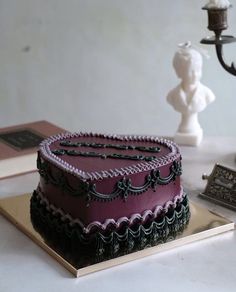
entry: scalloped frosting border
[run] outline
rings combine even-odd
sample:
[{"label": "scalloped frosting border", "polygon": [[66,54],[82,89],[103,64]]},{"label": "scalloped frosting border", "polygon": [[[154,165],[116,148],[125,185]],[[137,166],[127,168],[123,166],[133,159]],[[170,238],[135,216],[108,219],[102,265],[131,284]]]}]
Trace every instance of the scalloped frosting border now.
[{"label": "scalloped frosting border", "polygon": [[92,229],[98,229],[104,231],[111,225],[117,229],[124,223],[130,226],[137,220],[140,221],[140,224],[144,224],[148,218],[148,217],[157,218],[158,215],[162,213],[166,214],[171,207],[176,209],[177,204],[183,201],[183,199],[186,195],[181,187],[180,194],[176,195],[172,201],[167,201],[164,206],[157,205],[154,209],[154,211],[150,210],[145,210],[142,214],[136,213],[130,216],[129,218],[124,216],[118,219],[117,221],[111,218],[104,221],[104,223],[97,221],[92,222],[85,226],[83,222],[79,219],[74,219],[70,214],[66,213],[60,208],[55,207],[54,205],[49,203],[48,199],[45,198],[40,190],[35,191],[36,197],[41,205],[45,204],[46,209],[54,215],[60,214],[62,222],[69,220],[70,227],[73,227],[76,223],[80,226],[85,234],[89,234]]},{"label": "scalloped frosting border", "polygon": [[[158,168],[172,162],[181,157],[178,146],[173,142],[169,140],[152,136],[132,135],[123,135],[125,136],[117,135],[102,134],[92,133],[87,133],[79,132],[77,133],[63,133],[56,135],[50,137],[46,139],[40,144],[39,151],[41,154],[43,159],[49,160],[52,164],[66,172],[71,174],[79,178],[84,181],[91,180],[100,180],[106,178],[113,178],[113,177],[129,175]],[[79,169],[71,165],[59,157],[52,153],[50,146],[53,143],[65,139],[76,138],[79,137],[94,137],[114,140],[119,141],[152,142],[157,143],[168,148],[171,152],[166,155],[157,158],[149,162],[143,162],[133,165],[125,167],[118,169],[117,168],[108,170],[92,172],[86,172]]]}]

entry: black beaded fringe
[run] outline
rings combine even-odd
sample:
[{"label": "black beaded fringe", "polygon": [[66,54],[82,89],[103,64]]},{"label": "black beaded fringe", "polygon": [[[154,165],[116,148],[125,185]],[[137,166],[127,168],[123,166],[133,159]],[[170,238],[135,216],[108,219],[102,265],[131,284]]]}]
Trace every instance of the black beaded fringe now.
[{"label": "black beaded fringe", "polygon": [[51,245],[62,253],[66,253],[74,258],[84,256],[92,256],[95,262],[101,261],[101,259],[114,257],[126,254],[172,240],[179,234],[182,233],[189,221],[190,215],[189,205],[187,195],[185,195],[182,201],[178,203],[175,208],[170,208],[167,214],[163,215],[151,222],[147,222],[143,225],[139,223],[129,226],[125,225],[116,230],[109,230],[105,231],[99,230],[88,235],[84,233],[82,229],[78,224],[70,225],[68,220],[62,221],[60,214],[54,215],[47,210],[45,203],[40,202],[35,191],[31,197],[30,206],[31,220],[34,228],[43,237],[47,244]]}]

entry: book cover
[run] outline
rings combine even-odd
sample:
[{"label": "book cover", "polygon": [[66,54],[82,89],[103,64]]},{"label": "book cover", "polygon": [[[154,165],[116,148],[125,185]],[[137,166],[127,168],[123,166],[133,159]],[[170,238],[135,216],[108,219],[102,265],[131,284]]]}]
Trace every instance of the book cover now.
[{"label": "book cover", "polygon": [[35,171],[36,169],[36,162],[38,145],[42,142],[41,141],[50,136],[64,132],[65,130],[47,121],[37,121],[31,123],[23,124],[4,128],[0,128],[0,179],[3,178],[28,172]]}]

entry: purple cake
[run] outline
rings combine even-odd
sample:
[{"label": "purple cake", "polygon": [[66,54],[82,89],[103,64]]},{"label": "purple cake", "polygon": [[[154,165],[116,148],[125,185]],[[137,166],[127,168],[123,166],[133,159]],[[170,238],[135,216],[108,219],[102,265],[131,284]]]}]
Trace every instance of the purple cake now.
[{"label": "purple cake", "polygon": [[115,252],[122,246],[131,250],[137,241],[141,245],[148,242],[152,244],[167,239],[169,233],[176,233],[184,228],[188,221],[189,215],[189,210],[187,198],[183,191],[180,180],[181,170],[181,155],[176,144],[168,140],[145,136],[126,136],[78,133],[67,133],[48,138],[41,143],[38,155],[37,163],[40,176],[40,182],[31,199],[31,217],[33,224],[41,230],[46,229],[49,235],[57,232],[55,237],[78,249],[88,248],[102,254],[108,246]]}]

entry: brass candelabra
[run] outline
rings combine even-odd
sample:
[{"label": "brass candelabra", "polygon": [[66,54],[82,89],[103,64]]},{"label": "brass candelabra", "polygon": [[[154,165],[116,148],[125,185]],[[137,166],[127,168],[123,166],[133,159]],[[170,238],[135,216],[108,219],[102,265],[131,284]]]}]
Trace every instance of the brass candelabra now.
[{"label": "brass candelabra", "polygon": [[211,45],[215,45],[216,51],[217,56],[220,63],[225,70],[231,74],[235,76],[236,76],[236,67],[234,63],[232,62],[229,66],[225,61],[223,51],[223,45],[231,43],[236,42],[236,38],[234,36],[228,35],[222,35],[222,32],[228,28],[228,20],[227,22],[228,14],[228,8],[229,8],[233,7],[231,6],[223,8],[214,7],[210,7],[207,5],[202,8],[202,9],[207,11],[208,15],[208,28],[210,31],[214,31],[215,35],[214,36],[205,38],[201,40],[201,43],[204,44]]}]

